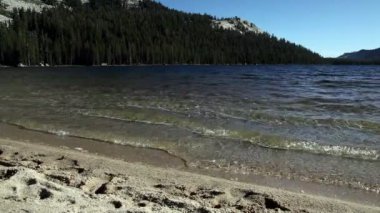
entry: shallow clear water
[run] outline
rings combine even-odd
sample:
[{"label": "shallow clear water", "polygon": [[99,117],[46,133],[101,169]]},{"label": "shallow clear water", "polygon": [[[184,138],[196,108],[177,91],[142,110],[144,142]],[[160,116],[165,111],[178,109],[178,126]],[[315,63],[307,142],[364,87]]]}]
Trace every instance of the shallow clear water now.
[{"label": "shallow clear water", "polygon": [[96,139],[114,143],[157,148],[163,149],[186,160],[191,167],[212,168],[239,173],[253,173],[349,186],[380,192],[380,66],[148,66],[146,67],[101,67],[8,69],[0,70],[0,118],[3,123],[15,124],[31,129],[49,132],[63,136],[70,135]]}]

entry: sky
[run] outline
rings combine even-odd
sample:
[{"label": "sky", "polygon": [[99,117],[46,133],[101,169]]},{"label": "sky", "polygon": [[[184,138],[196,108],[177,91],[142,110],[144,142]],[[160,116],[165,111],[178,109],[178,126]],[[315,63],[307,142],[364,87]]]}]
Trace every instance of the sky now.
[{"label": "sky", "polygon": [[342,55],[343,53],[357,51],[363,49],[375,49],[380,47],[380,0],[157,0],[168,7],[184,11],[198,13],[206,13],[218,17],[232,17],[237,16],[252,22],[265,31],[278,37],[300,44],[325,57],[336,57]]}]

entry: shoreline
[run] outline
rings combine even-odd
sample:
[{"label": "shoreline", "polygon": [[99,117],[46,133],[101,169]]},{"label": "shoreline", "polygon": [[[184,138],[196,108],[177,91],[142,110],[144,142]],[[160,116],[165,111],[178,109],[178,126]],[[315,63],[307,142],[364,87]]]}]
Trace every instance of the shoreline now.
[{"label": "shoreline", "polygon": [[40,145],[55,148],[73,150],[86,153],[93,155],[119,160],[130,163],[138,163],[164,169],[174,169],[184,172],[188,172],[227,180],[231,180],[254,185],[266,186],[296,193],[303,193],[315,195],[333,199],[337,199],[361,204],[379,206],[380,198],[379,194],[373,192],[345,186],[325,184],[316,182],[307,182],[295,179],[289,179],[281,177],[251,173],[235,173],[232,171],[228,172],[222,169],[212,167],[202,168],[189,166],[185,160],[164,150],[146,147],[137,147],[129,145],[122,145],[91,139],[72,136],[55,134],[27,129],[16,125],[0,124],[0,140],[2,139],[22,142],[35,145]]},{"label": "shoreline", "polygon": [[228,180],[176,170],[172,168],[161,168],[145,165],[141,163],[132,163],[86,152],[67,148],[60,148],[24,142],[0,139],[0,168],[2,176],[0,183],[0,209],[27,210],[42,212],[49,212],[46,206],[55,207],[71,211],[81,210],[90,211],[95,209],[104,211],[127,210],[148,212],[152,211],[165,212],[218,212],[222,211],[233,212],[265,211],[272,212],[283,211],[302,212],[379,212],[380,207],[369,206],[303,193],[297,193],[261,186]]},{"label": "shoreline", "polygon": [[39,145],[43,145],[51,147],[56,147],[75,150],[109,157],[133,163],[140,162],[153,166],[168,168],[181,169],[187,167],[187,164],[185,160],[169,153],[165,150],[147,147],[137,147],[129,145],[122,145],[100,141],[99,140],[62,135],[57,135],[46,132],[27,129],[21,126],[9,124],[0,123],[0,132],[6,132],[6,134],[0,134],[0,139],[7,139],[15,141],[25,142]]},{"label": "shoreline", "polygon": [[200,66],[198,67],[205,66],[207,67],[212,66],[266,66],[379,66],[380,64],[380,63],[358,64],[353,64],[349,63],[345,64],[335,64],[323,63],[321,64],[124,64],[102,65],[51,65],[47,66],[33,65],[14,66],[10,65],[1,65],[0,63],[0,68],[7,69],[18,68],[22,69],[35,68],[67,68],[100,67],[146,67],[148,66],[157,67],[164,66],[162,67],[169,66]]}]

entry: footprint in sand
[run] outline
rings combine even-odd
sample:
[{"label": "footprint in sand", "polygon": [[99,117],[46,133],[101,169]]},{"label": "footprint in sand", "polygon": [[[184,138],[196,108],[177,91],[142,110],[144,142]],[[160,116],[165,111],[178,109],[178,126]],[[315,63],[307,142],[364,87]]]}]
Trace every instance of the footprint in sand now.
[{"label": "footprint in sand", "polygon": [[39,198],[42,200],[47,199],[53,196],[53,194],[48,190],[44,188],[39,192]]},{"label": "footprint in sand", "polygon": [[122,207],[122,203],[119,201],[112,201],[111,204],[113,204],[116,209],[118,209]]},{"label": "footprint in sand", "polygon": [[37,184],[37,180],[34,178],[30,178],[32,179],[28,179],[26,182],[27,185],[29,186]]},{"label": "footprint in sand", "polygon": [[0,170],[0,180],[7,180],[9,179],[17,173],[19,171],[16,169],[7,169],[3,170]]},{"label": "footprint in sand", "polygon": [[[271,209],[275,210],[290,211],[289,209],[282,205],[277,201],[269,196],[269,195],[262,193],[258,193],[251,190],[247,190],[237,189],[237,193],[235,193],[235,196],[239,196],[243,198],[243,200],[248,201],[248,203],[254,204],[254,206],[257,206],[261,208]],[[249,206],[245,205],[238,204],[236,205],[237,209],[244,211],[249,209],[246,208],[250,208]]]}]

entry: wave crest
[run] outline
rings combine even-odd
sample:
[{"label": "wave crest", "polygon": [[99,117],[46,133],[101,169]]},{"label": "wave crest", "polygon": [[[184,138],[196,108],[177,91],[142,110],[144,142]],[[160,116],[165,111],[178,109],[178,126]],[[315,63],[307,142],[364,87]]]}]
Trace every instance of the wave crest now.
[{"label": "wave crest", "polygon": [[359,158],[367,160],[378,160],[380,156],[380,153],[376,150],[372,150],[363,148],[355,147],[344,146],[332,145],[324,145],[313,142],[301,141],[303,142],[291,142],[286,145],[286,148],[289,149],[297,150],[308,151],[319,154],[327,154],[339,156],[355,158]]}]

